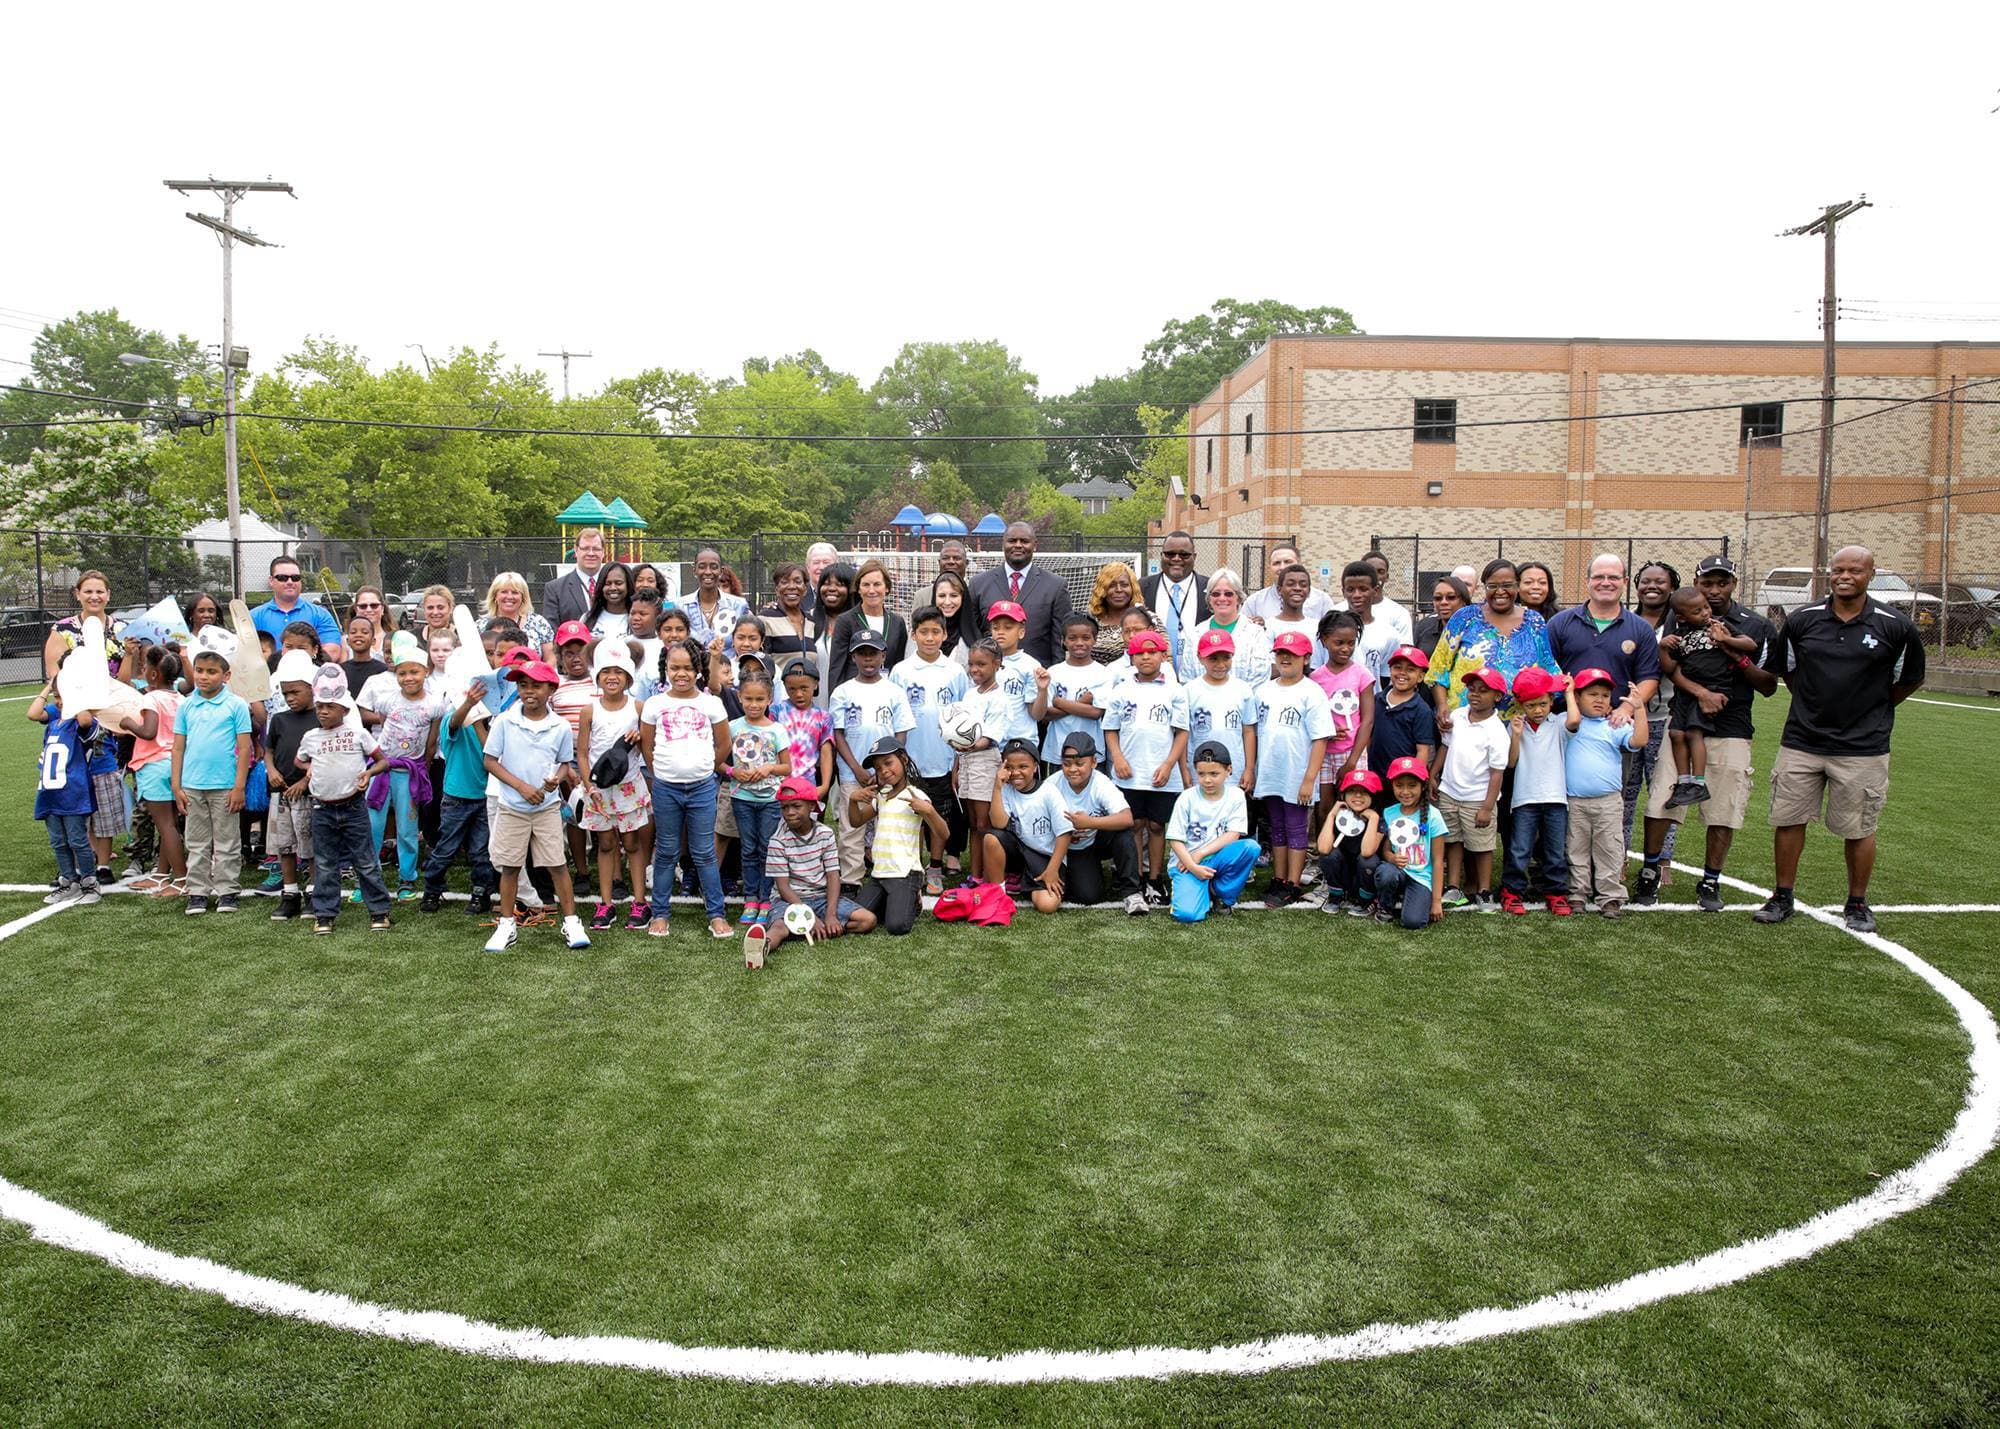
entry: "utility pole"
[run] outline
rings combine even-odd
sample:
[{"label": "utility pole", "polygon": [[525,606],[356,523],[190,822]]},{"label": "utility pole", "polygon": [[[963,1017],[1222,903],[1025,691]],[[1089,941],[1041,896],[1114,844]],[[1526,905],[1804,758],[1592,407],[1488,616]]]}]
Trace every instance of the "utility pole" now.
[{"label": "utility pole", "polygon": [[231,595],[241,597],[244,593],[241,564],[242,532],[237,448],[236,373],[248,365],[248,352],[233,345],[233,247],[238,241],[251,246],[277,246],[232,223],[235,203],[252,192],[280,192],[296,197],[291,184],[267,179],[262,181],[217,181],[212,178],[201,180],[164,180],[163,185],[179,193],[205,192],[221,194],[223,209],[222,219],[189,211],[185,217],[219,233],[223,258],[223,358],[226,503],[231,549]]},{"label": "utility pole", "polygon": [[589,352],[573,352],[565,349],[552,352],[544,351],[538,352],[538,356],[559,357],[564,365],[562,371],[563,399],[566,403],[570,397],[569,365],[572,358],[589,358],[594,355]]},{"label": "utility pole", "polygon": [[1856,199],[1826,206],[1819,217],[1805,225],[1783,231],[1779,236],[1824,236],[1824,291],[1822,300],[1823,374],[1820,430],[1818,494],[1816,504],[1812,588],[1816,600],[1827,593],[1826,572],[1828,563],[1829,521],[1832,479],[1832,459],[1836,372],[1835,326],[1837,311],[1835,255],[1836,229],[1841,220],[1871,205],[1864,194]]}]

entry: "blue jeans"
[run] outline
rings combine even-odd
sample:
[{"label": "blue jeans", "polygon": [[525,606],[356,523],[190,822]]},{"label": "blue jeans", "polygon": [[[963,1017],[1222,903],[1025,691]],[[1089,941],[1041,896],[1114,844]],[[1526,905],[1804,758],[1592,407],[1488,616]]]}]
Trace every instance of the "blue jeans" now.
[{"label": "blue jeans", "polygon": [[740,841],[741,878],[745,901],[768,903],[772,896],[772,882],[766,868],[766,857],[769,845],[780,823],[780,809],[775,800],[761,801],[731,798]]},{"label": "blue jeans", "polygon": [[684,838],[698,877],[706,915],[712,919],[724,916],[725,906],[714,838],[717,786],[713,775],[683,784],[655,779],[652,784],[656,835],[651,881],[655,915],[665,917]]},{"label": "blue jeans", "polygon": [[46,817],[47,833],[54,853],[59,877],[70,882],[94,882],[97,864],[88,833],[89,814],[51,814]]},{"label": "blue jeans", "polygon": [[1566,803],[1514,804],[1505,842],[1502,887],[1524,898],[1529,893],[1529,862],[1539,838],[1540,893],[1566,895],[1569,887],[1569,868],[1567,852],[1568,807]]},{"label": "blue jeans", "polygon": [[379,834],[361,795],[333,804],[315,802],[311,817],[315,856],[315,875],[311,901],[315,918],[332,919],[337,913],[341,902],[340,869],[344,862],[353,865],[368,911],[374,915],[386,914],[391,906],[390,895],[383,880],[378,856]]},{"label": "blue jeans", "polygon": [[1341,839],[1332,853],[1320,857],[1319,864],[1329,892],[1343,892],[1349,901],[1359,904],[1370,902],[1376,873],[1381,861],[1377,855],[1363,856],[1358,852],[1358,840]]},{"label": "blue jeans", "polygon": [[1375,872],[1375,895],[1378,907],[1400,917],[1401,925],[1409,930],[1429,925],[1432,902],[1432,889],[1408,875],[1404,869],[1384,860]]},{"label": "blue jeans", "polygon": [[1171,912],[1175,921],[1198,922],[1206,917],[1214,900],[1231,907],[1237,902],[1255,866],[1260,849],[1252,839],[1238,838],[1201,861],[1202,865],[1215,870],[1214,877],[1205,881],[1194,877],[1181,869],[1171,853]]},{"label": "blue jeans", "polygon": [[418,845],[419,831],[418,814],[410,794],[408,772],[393,769],[388,776],[390,783],[390,797],[383,807],[368,809],[370,829],[376,848],[380,847],[390,806],[394,808],[396,819],[396,842],[400,878],[403,883],[414,883],[418,876]]},{"label": "blue jeans", "polygon": [[497,877],[488,857],[488,834],[485,798],[469,799],[444,794],[440,804],[439,834],[424,867],[426,893],[443,893],[447,873],[462,848],[470,866],[474,890],[491,890],[497,887]]}]

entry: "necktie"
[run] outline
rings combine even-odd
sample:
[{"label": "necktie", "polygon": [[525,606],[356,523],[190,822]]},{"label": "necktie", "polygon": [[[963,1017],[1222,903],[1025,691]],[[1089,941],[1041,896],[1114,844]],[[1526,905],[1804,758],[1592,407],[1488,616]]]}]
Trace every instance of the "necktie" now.
[{"label": "necktie", "polygon": [[1011,599],[1018,603],[1021,589],[1022,575],[1021,571],[1015,570],[1010,573]]},{"label": "necktie", "polygon": [[1175,667],[1179,668],[1180,656],[1181,632],[1185,595],[1183,589],[1178,584],[1169,582],[1167,586],[1171,618],[1169,624],[1170,657]]}]

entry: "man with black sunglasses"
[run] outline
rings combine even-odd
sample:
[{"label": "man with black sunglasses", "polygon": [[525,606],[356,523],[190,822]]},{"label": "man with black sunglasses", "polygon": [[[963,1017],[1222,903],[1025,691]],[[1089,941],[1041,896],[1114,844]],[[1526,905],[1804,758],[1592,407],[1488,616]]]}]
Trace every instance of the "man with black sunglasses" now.
[{"label": "man with black sunglasses", "polygon": [[270,634],[275,644],[281,648],[285,626],[296,620],[308,620],[314,625],[326,661],[337,662],[345,658],[339,626],[332,614],[323,607],[304,598],[302,568],[294,557],[279,555],[269,563],[268,576],[272,598],[252,611],[252,622],[256,629]]}]

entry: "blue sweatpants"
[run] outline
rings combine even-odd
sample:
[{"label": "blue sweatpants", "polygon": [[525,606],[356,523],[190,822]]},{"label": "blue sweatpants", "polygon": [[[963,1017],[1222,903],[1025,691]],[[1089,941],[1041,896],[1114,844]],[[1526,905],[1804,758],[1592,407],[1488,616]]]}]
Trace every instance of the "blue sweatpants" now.
[{"label": "blue sweatpants", "polygon": [[1260,851],[1258,844],[1247,838],[1238,838],[1201,861],[1204,866],[1214,869],[1214,878],[1204,881],[1182,871],[1176,859],[1171,866],[1171,912],[1175,921],[1200,922],[1207,916],[1213,899],[1231,907],[1237,902],[1253,870]]}]

